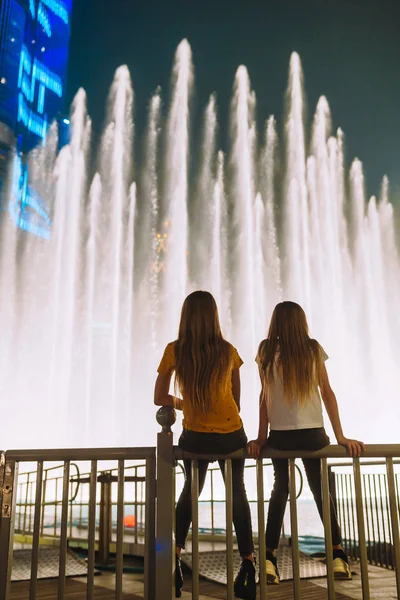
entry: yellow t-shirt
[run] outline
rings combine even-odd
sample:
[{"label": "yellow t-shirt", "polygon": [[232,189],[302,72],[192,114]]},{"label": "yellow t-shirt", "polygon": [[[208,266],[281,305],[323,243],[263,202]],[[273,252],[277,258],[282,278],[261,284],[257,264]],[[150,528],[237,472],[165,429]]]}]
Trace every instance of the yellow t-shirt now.
[{"label": "yellow t-shirt", "polygon": [[[230,366],[223,380],[218,381],[211,393],[211,404],[209,413],[200,417],[194,414],[189,402],[185,402],[183,397],[183,428],[197,432],[216,433],[230,433],[239,430],[242,426],[242,421],[239,414],[239,410],[232,393],[232,372],[240,367],[243,363],[236,349],[230,344],[231,356],[231,361]],[[158,369],[158,373],[162,375],[171,375],[175,369],[176,364],[175,357],[175,346],[176,342],[171,342],[165,349],[164,354]]]}]

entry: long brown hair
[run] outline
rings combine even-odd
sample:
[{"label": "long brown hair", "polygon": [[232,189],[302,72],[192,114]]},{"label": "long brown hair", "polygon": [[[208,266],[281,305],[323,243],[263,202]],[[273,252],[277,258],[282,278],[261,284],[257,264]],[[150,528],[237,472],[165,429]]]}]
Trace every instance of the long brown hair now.
[{"label": "long brown hair", "polygon": [[186,298],[182,307],[178,339],[175,346],[176,370],[175,382],[183,396],[185,401],[190,403],[196,414],[205,414],[209,411],[211,400],[211,387],[218,381],[222,381],[229,368],[231,356],[230,345],[223,338],[220,325],[217,306],[214,297],[207,291],[195,291]]},{"label": "long brown hair", "polygon": [[313,392],[318,388],[320,370],[322,363],[322,350],[317,341],[310,338],[305,312],[299,304],[289,301],[285,301],[278,304],[273,311],[267,339],[261,342],[258,352],[258,360],[261,376],[265,378],[266,383],[274,381],[274,366],[275,362],[283,381],[284,393],[285,400],[289,403],[296,403],[304,405]]}]

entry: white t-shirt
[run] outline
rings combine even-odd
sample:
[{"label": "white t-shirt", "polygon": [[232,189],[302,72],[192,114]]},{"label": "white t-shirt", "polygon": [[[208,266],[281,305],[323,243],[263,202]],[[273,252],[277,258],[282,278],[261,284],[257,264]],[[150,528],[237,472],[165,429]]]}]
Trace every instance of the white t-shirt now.
[{"label": "white t-shirt", "polygon": [[[284,392],[282,376],[277,367],[277,358],[275,358],[274,369],[274,380],[268,386],[268,419],[271,430],[290,430],[314,428],[324,427],[321,397],[319,387],[316,390],[304,404],[300,406],[295,399],[292,403],[284,398]],[[329,357],[321,347],[323,361]]]}]

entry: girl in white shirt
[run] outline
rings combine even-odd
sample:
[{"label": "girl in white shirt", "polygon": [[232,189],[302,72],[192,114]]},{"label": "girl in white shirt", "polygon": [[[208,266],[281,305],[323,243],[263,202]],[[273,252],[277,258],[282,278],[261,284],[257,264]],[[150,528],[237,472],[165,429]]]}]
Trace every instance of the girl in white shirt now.
[{"label": "girl in white shirt", "polygon": [[[318,450],[331,443],[324,429],[321,396],[328,414],[338,444],[346,446],[350,456],[359,456],[364,448],[364,443],[346,438],[343,434],[336,398],[330,385],[325,365],[327,355],[317,341],[310,338],[306,316],[301,306],[293,302],[285,301],[276,306],[273,313],[267,338],[261,342],[256,359],[258,365],[262,388],[260,396],[260,417],[258,438],[248,443],[248,454],[257,459],[263,446],[287,451]],[[266,533],[266,574],[268,583],[279,584],[279,575],[275,555],[278,545],[289,492],[288,459],[272,459],[274,470],[274,485],[269,505]],[[351,579],[351,573],[346,556],[342,548],[340,531],[333,502],[331,497],[331,514],[334,572],[336,578]],[[309,485],[322,518],[320,459],[304,459],[303,463]]]}]

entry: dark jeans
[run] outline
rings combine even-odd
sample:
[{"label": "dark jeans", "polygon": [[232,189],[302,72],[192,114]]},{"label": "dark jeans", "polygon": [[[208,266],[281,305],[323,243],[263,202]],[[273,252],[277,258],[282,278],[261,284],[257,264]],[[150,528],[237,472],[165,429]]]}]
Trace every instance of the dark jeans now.
[{"label": "dark jeans", "polygon": [[[266,531],[266,547],[270,549],[278,548],[281,530],[289,493],[288,459],[272,459],[274,471],[274,485],[270,499]],[[306,450],[317,451],[331,443],[323,427],[314,429],[288,430],[282,431],[272,430],[268,438],[267,445],[272,448],[285,451]],[[320,459],[302,459],[309,486],[314,497],[321,519],[323,518]],[[334,546],[341,544],[341,534],[333,501],[330,497],[332,542]]]},{"label": "dark jeans", "polygon": [[[212,454],[229,454],[246,446],[247,438],[243,428],[232,433],[223,434],[213,433],[204,433],[184,430],[179,441],[179,447],[189,452],[205,454],[210,454],[210,460],[198,460],[199,484],[199,493],[201,493],[204,485],[209,462],[213,462]],[[244,484],[244,460],[232,460],[233,519],[240,555],[245,556],[252,554],[254,550],[252,535],[252,529],[250,509]],[[184,460],[185,476],[185,483],[176,507],[176,545],[184,549],[187,536],[192,519],[191,496],[191,460]],[[223,478],[224,476],[225,461],[219,460],[219,464]]]}]

